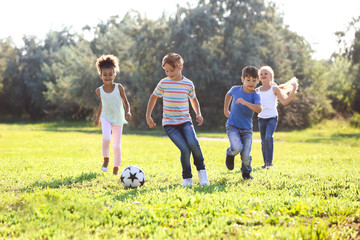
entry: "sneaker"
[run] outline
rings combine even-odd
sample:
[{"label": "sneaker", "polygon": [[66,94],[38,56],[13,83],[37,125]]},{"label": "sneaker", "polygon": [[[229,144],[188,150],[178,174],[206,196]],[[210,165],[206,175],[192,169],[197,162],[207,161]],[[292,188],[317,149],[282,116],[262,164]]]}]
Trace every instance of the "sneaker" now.
[{"label": "sneaker", "polygon": [[253,176],[249,173],[244,173],[243,171],[242,176],[244,180],[253,180]]},{"label": "sneaker", "polygon": [[104,159],[103,166],[102,164],[101,170],[105,172],[109,171],[108,170],[109,159]]},{"label": "sneaker", "polygon": [[209,182],[206,170],[199,170],[198,173],[199,178],[199,182],[200,186],[206,185],[209,186]]},{"label": "sneaker", "polygon": [[273,164],[271,164],[267,163],[265,167],[267,169],[271,169],[273,166]]},{"label": "sneaker", "polygon": [[113,175],[118,175],[118,167],[114,167],[113,170]]},{"label": "sneaker", "polygon": [[273,167],[273,164],[266,164],[263,166],[260,167],[263,169],[269,169]]},{"label": "sneaker", "polygon": [[236,156],[232,156],[227,154],[226,157],[226,165],[229,170],[233,170],[234,168],[234,157]]},{"label": "sneaker", "polygon": [[192,185],[192,178],[186,178],[188,179],[183,179],[183,186],[185,187],[189,186],[190,188]]}]

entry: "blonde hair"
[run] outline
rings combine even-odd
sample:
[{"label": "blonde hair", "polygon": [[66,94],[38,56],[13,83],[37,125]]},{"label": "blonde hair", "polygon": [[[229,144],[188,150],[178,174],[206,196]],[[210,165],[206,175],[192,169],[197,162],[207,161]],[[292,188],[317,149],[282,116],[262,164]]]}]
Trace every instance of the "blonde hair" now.
[{"label": "blonde hair", "polygon": [[296,77],[292,77],[290,80],[285,83],[280,85],[279,88],[287,93],[291,92],[293,89],[293,83],[296,83],[296,87],[295,92],[297,92],[299,84],[298,83],[298,79]]},{"label": "blonde hair", "polygon": [[[293,83],[296,83],[296,91],[297,91],[299,84],[298,85],[298,80],[295,76],[288,81],[287,82],[282,84],[278,86],[280,89],[286,93],[288,93],[292,91],[293,89]],[[277,85],[274,80],[274,70],[269,66],[262,66],[259,70],[259,74],[262,69],[268,70],[272,76],[271,79],[271,84],[273,85]]]},{"label": "blonde hair", "polygon": [[273,85],[274,83],[275,85],[274,78],[274,70],[269,66],[262,66],[259,70],[259,74],[260,76],[260,71],[264,69],[269,71],[272,77],[271,80]]}]

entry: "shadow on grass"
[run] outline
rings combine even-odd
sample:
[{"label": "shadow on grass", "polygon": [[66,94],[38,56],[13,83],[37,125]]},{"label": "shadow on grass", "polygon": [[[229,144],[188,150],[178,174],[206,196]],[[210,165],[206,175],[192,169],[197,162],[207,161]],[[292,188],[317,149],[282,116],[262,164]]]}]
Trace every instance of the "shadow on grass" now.
[{"label": "shadow on grass", "polygon": [[80,183],[87,181],[91,181],[91,180],[96,178],[101,175],[98,173],[91,172],[89,173],[82,173],[80,176],[76,177],[67,177],[63,179],[60,180],[56,179],[50,182],[41,182],[37,181],[30,186],[22,189],[23,192],[31,190],[36,187],[43,189],[48,188],[58,188],[62,186],[69,186],[73,184]]},{"label": "shadow on grass", "polygon": [[[189,191],[201,193],[210,194],[220,192],[226,192],[228,187],[231,186],[239,184],[249,184],[250,182],[251,181],[246,181],[242,179],[241,175],[241,171],[236,171],[238,172],[230,172],[227,174],[235,174],[233,173],[239,174],[239,180],[236,182],[229,181],[229,178],[225,177],[225,176],[222,178],[216,181],[210,182],[210,186],[200,186],[196,184],[195,184],[191,187],[186,187]],[[172,190],[176,191],[176,189],[183,188],[185,188],[180,184],[173,184],[164,187],[147,189],[139,188],[132,189],[132,188],[127,189],[125,193],[114,195],[114,199],[122,201],[128,198],[132,198],[135,197],[140,194],[145,194],[160,190],[162,192]]]}]

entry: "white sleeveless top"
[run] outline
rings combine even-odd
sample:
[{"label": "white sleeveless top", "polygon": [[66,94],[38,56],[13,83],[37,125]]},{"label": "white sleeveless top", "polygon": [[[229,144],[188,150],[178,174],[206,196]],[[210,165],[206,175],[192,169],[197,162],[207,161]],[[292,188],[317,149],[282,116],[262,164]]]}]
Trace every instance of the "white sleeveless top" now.
[{"label": "white sleeveless top", "polygon": [[103,90],[103,86],[100,87],[100,95],[102,103],[102,110],[100,118],[100,121],[104,119],[108,121],[114,125],[117,126],[124,124],[128,123],[127,122],[125,118],[124,109],[122,99],[119,90],[119,84],[115,83],[115,85],[114,89],[111,93],[107,93]]},{"label": "white sleeveless top", "polygon": [[257,93],[260,95],[262,110],[258,115],[259,118],[263,118],[266,119],[276,117],[278,116],[277,105],[277,98],[273,90],[273,86],[271,86],[271,87],[269,90],[265,91],[260,91],[260,87],[256,89]]}]

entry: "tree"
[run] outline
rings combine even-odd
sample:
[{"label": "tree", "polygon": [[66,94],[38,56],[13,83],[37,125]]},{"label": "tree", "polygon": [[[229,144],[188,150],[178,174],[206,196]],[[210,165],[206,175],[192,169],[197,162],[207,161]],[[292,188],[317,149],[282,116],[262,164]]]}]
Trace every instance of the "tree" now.
[{"label": "tree", "polygon": [[20,50],[15,47],[11,39],[8,38],[0,41],[0,100],[1,104],[0,111],[3,115],[8,114],[21,116],[22,112],[22,106],[23,102],[21,101],[22,97],[22,89],[24,86],[18,77],[20,72],[19,60],[20,54]]}]

